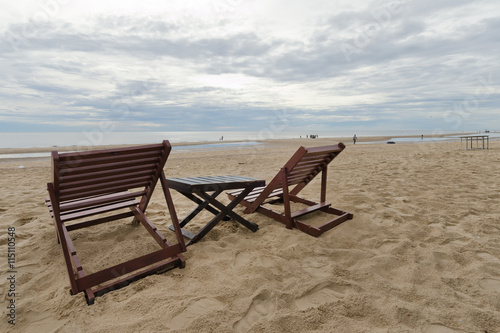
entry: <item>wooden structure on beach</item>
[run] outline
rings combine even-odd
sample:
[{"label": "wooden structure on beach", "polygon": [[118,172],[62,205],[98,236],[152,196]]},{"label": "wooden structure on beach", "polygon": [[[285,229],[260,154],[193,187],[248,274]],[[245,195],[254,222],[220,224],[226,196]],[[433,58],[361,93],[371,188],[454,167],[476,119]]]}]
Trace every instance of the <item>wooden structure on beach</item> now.
[{"label": "wooden structure on beach", "polygon": [[[246,207],[245,213],[252,213],[256,211],[274,219],[284,224],[290,229],[294,227],[310,235],[317,237],[326,231],[352,218],[353,214],[331,207],[330,203],[326,202],[327,169],[328,165],[346,147],[342,142],[337,145],[307,148],[301,146],[267,186],[257,188],[251,191],[240,203]],[[315,202],[298,196],[299,192],[316,177],[321,172],[320,202]],[[336,216],[331,220],[318,227],[313,226],[297,219],[300,217],[318,210]],[[284,215],[265,206],[272,203],[283,202],[284,208]],[[291,211],[291,202],[304,204],[309,207],[293,212]],[[234,199],[241,194],[242,190],[226,192],[230,198]]]},{"label": "wooden structure on beach", "polygon": [[[183,235],[191,240],[185,245],[188,246],[197,242],[202,238],[222,220],[226,220],[233,219],[255,233],[258,229],[258,225],[245,219],[233,211],[233,210],[248,193],[255,188],[265,186],[265,181],[247,177],[229,175],[225,176],[207,176],[201,177],[171,178],[167,179],[167,183],[171,189],[177,190],[180,193],[198,205],[194,210],[183,219],[180,223]],[[204,209],[205,209],[216,216],[195,234],[183,228]],[[240,189],[240,195],[228,204],[224,204],[216,199],[219,194],[226,190],[233,190]],[[173,226],[169,227],[173,230]]]},{"label": "wooden structure on beach", "polygon": [[[487,135],[470,135],[468,136],[462,136],[460,137],[461,141],[461,149],[463,145],[465,150],[480,149],[484,150],[485,149],[489,149],[489,136]],[[462,144],[465,142],[465,145]]]},{"label": "wooden structure on beach", "polygon": [[[56,151],[52,152],[53,182],[47,184],[50,197],[45,200],[55,224],[57,238],[62,248],[73,295],[83,291],[89,305],[93,304],[95,297],[127,285],[131,282],[152,273],[174,267],[184,267],[185,263],[180,253],[185,252],[186,248],[163,169],[171,150],[171,144],[166,140],[159,144],[104,150],[60,154]],[[159,250],[113,266],[89,274],[85,272],[69,234],[71,231],[126,218],[133,217],[135,222],[140,222],[159,245]],[[177,244],[171,244],[150,221],[145,215],[146,210],[158,181],[160,181],[177,239]],[[101,250],[105,256],[111,249],[98,248],[90,251]]]}]

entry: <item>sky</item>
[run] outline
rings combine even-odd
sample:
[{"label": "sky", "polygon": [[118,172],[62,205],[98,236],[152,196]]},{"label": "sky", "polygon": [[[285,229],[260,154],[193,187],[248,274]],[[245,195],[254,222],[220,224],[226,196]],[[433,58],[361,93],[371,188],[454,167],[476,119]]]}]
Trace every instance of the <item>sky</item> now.
[{"label": "sky", "polygon": [[98,128],[120,131],[256,131],[267,127],[303,131],[368,130],[424,130],[436,132],[500,130],[500,2],[496,0],[419,0],[376,1],[340,0],[222,0],[118,1],[34,0],[12,1],[0,0],[0,132],[70,132]]}]

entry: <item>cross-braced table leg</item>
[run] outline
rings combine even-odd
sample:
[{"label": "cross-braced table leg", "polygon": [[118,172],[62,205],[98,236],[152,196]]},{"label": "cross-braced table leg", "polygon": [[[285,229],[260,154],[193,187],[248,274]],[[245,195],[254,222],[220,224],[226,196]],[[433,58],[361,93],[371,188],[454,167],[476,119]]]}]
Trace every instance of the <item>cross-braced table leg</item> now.
[{"label": "cross-braced table leg", "polygon": [[[250,188],[249,190],[245,190],[241,198],[237,197],[227,206],[226,206],[213,198],[209,198],[209,197],[206,193],[202,194],[203,198],[208,201],[214,206],[222,211],[226,209],[227,216],[235,220],[254,232],[258,230],[258,225],[245,219],[236,213],[232,210],[251,190]],[[228,209],[226,208],[231,207]]]},{"label": "cross-braced table leg", "polygon": [[[189,199],[199,205],[191,212],[179,223],[181,228],[188,224],[194,217],[204,209],[206,209],[210,212],[215,215],[219,214],[219,210],[212,207],[208,201],[203,201],[198,198],[192,194],[190,193],[179,192]],[[184,236],[190,239],[194,237],[194,234],[182,228],[182,232]],[[213,193],[210,196],[214,198],[218,196],[223,190],[218,190]],[[225,221],[232,219],[230,216],[224,216],[223,219]],[[169,228],[170,230],[174,230],[173,224]]]},{"label": "cross-braced table leg", "polygon": [[244,219],[240,216],[232,211],[236,206],[253,188],[247,188],[242,192],[226,206],[215,199],[216,196],[207,194],[206,192],[198,189],[195,193],[201,197],[208,203],[220,209],[220,212],[197,233],[186,245],[187,246],[197,242],[209,232],[220,220],[226,216],[230,216],[240,223],[254,232],[258,229],[258,225],[254,223],[248,221]]},{"label": "cross-braced table leg", "polygon": [[[185,193],[181,192],[184,196],[188,198],[194,202],[198,204],[198,207],[196,208],[189,214],[180,222],[180,226],[183,227],[189,222],[200,212],[204,209],[206,209],[210,212],[215,215],[219,214],[219,211],[211,206],[210,207],[210,202],[201,200],[192,194],[190,193]],[[212,198],[216,198],[222,191],[223,190],[218,190],[216,191],[210,195]],[[226,216],[222,219],[225,220],[230,220],[230,216]]]}]

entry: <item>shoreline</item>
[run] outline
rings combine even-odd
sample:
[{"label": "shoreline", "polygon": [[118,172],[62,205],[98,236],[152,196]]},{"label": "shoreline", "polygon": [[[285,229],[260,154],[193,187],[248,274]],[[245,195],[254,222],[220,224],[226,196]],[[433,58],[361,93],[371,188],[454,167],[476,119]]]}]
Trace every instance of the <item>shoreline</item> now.
[{"label": "shoreline", "polygon": [[[307,146],[313,146],[317,144],[329,144],[325,141],[341,142],[347,145],[352,143],[352,138],[348,137],[325,137],[316,139],[304,138],[268,139],[262,140],[230,140],[224,141],[184,142],[171,143],[173,148],[189,146],[205,146],[218,144],[222,145],[227,144],[250,142],[257,142],[261,144],[284,143],[292,142],[302,144],[307,142]],[[142,144],[120,144],[118,145],[110,145],[80,146],[63,146],[43,147],[21,148],[0,148],[0,155],[9,154],[22,154],[45,153],[49,153],[55,150],[59,152],[80,151],[86,151],[104,149],[113,149],[123,147],[136,146]],[[418,136],[412,135],[400,136],[376,136],[358,137],[357,143],[365,143],[382,144],[387,140],[400,138],[418,138]],[[451,137],[459,135],[471,135],[477,133],[452,133],[450,134],[440,134],[430,136],[433,138],[442,138]],[[9,158],[5,158],[5,160],[48,159],[48,157],[31,157]],[[228,145],[227,147],[217,147],[221,149],[237,149],[242,146],[235,146],[233,147]],[[422,143],[430,143],[428,140]],[[427,135],[423,138],[430,138]],[[411,142],[402,142],[402,144]]]}]

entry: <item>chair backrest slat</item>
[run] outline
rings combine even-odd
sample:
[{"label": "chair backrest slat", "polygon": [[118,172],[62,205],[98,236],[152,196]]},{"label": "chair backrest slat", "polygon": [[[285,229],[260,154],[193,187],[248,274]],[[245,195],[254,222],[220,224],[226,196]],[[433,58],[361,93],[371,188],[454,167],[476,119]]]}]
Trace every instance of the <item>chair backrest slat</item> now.
[{"label": "chair backrest slat", "polygon": [[123,179],[115,181],[104,180],[101,182],[94,184],[84,185],[70,186],[61,188],[59,192],[61,196],[72,194],[77,194],[82,192],[97,191],[103,190],[107,192],[107,188],[124,186],[128,189],[132,188],[132,184],[138,184],[134,187],[143,187],[148,185],[152,179],[151,174],[143,177],[135,177],[131,179]]},{"label": "chair backrest slat", "polygon": [[316,156],[313,158],[305,158],[300,161],[297,165],[296,167],[305,166],[309,165],[316,164],[319,162],[320,162],[324,161],[325,157],[329,156],[331,154],[326,154],[324,155]]},{"label": "chair backrest slat", "polygon": [[82,200],[69,200],[59,206],[61,212],[83,209],[101,204],[123,201],[136,198],[145,194],[144,190],[138,192],[120,193],[116,193],[105,196],[92,197]]},{"label": "chair backrest slat", "polygon": [[76,172],[72,174],[68,173],[64,176],[60,176],[60,180],[64,183],[69,183],[79,181],[89,181],[94,179],[110,177],[114,175],[121,174],[150,172],[151,169],[156,167],[158,163],[149,163],[126,167],[120,168],[95,171],[89,169],[84,172]]},{"label": "chair backrest slat", "polygon": [[343,144],[338,145],[308,148],[304,148],[305,151],[302,155],[288,170],[287,182],[289,186],[301,184],[300,187],[302,188],[320,173],[345,147]]},{"label": "chair backrest slat", "polygon": [[101,157],[112,156],[129,155],[133,154],[146,152],[151,151],[160,151],[164,149],[164,144],[152,144],[148,145],[127,147],[114,149],[109,149],[89,151],[68,153],[60,154],[59,156],[60,162],[75,161],[79,161],[88,159],[92,159]]},{"label": "chair backrest slat", "polygon": [[[160,144],[156,144],[95,151],[56,154],[57,158],[53,160],[54,166],[54,180],[58,180],[55,192],[61,202],[88,198],[129,191],[142,195],[149,192],[148,188],[155,184],[170,152],[171,147],[167,140]],[[88,201],[95,204],[97,199]]]},{"label": "chair backrest slat", "polygon": [[103,195],[113,193],[121,192],[143,188],[149,184],[149,181],[146,185],[143,183],[135,183],[124,185],[109,187],[103,191],[102,189],[96,190],[84,191],[86,192],[72,193],[59,195],[60,200],[63,201],[87,198],[89,197]]},{"label": "chair backrest slat", "polygon": [[68,159],[60,159],[60,166],[63,168],[71,167],[75,167],[94,166],[99,164],[114,163],[124,161],[152,158],[157,158],[158,156],[159,150],[152,151],[148,151],[139,153],[125,154],[106,154],[108,155],[97,154],[91,157],[81,158],[76,157]]},{"label": "chair backrest slat", "polygon": [[306,165],[299,166],[291,170],[293,171],[289,172],[289,176],[293,176],[303,174],[307,174],[313,171],[324,164],[328,162],[326,161],[319,161],[321,162],[317,163]]},{"label": "chair backrest slat", "polygon": [[144,179],[144,177],[151,177],[150,169],[146,169],[133,172],[119,173],[112,173],[108,175],[102,176],[94,175],[91,177],[86,176],[82,179],[72,180],[67,180],[60,184],[60,191],[69,188],[73,188],[81,186],[85,186],[97,184],[101,184],[107,182],[111,182],[123,180],[124,181],[133,181],[139,179]]},{"label": "chair backrest slat", "polygon": [[82,166],[75,164],[69,166],[60,166],[60,175],[62,176],[78,174],[83,174],[90,173],[98,171],[115,170],[121,168],[133,167],[142,165],[143,164],[153,164],[159,162],[159,156],[155,157],[145,158],[140,159],[128,160],[114,162],[104,163],[98,163],[90,165]]}]

